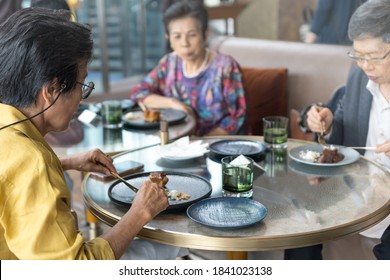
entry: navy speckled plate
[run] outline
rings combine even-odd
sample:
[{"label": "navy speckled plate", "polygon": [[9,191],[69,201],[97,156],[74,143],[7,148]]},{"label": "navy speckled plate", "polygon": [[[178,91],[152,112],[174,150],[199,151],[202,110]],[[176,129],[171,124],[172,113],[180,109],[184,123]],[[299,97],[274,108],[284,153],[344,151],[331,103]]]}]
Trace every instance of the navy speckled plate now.
[{"label": "navy speckled plate", "polygon": [[[125,113],[122,118],[123,123],[125,128],[146,129],[158,129],[160,125],[160,121],[154,122],[145,122],[143,115],[143,111],[136,109]],[[167,109],[154,109],[160,111],[160,119],[165,120],[171,125],[175,125],[180,123],[184,121],[187,116],[185,112],[179,110],[171,109]],[[133,118],[131,119],[128,118],[127,115],[131,111]]]},{"label": "navy speckled plate", "polygon": [[263,143],[257,141],[251,140],[242,140],[238,139],[236,140],[223,140],[212,143],[209,147],[210,153],[210,158],[216,161],[220,162],[221,159],[226,156],[236,156],[243,155],[251,158],[256,161],[261,160],[264,158],[266,147]]},{"label": "navy speckled plate", "polygon": [[219,197],[217,198],[213,198],[205,199],[191,205],[187,210],[187,214],[189,218],[203,225],[211,227],[225,229],[244,228],[255,224],[263,220],[266,216],[268,211],[264,205],[254,200],[246,198],[226,197]]},{"label": "navy speckled plate", "polygon": [[[200,176],[186,173],[168,171],[164,171],[166,174],[169,180],[165,187],[170,191],[175,190],[179,192],[183,192],[191,196],[188,200],[174,201],[176,200],[169,200],[169,205],[167,210],[180,209],[185,208],[196,202],[209,196],[212,190],[211,184],[204,178]],[[122,206],[126,206],[130,207],[134,198],[135,193],[132,191],[120,181],[116,181],[109,187],[108,194],[110,199],[115,203]],[[144,181],[149,180],[149,174],[152,172],[162,172],[160,171],[151,171],[131,175],[123,178],[132,185],[138,188],[141,186]]]}]

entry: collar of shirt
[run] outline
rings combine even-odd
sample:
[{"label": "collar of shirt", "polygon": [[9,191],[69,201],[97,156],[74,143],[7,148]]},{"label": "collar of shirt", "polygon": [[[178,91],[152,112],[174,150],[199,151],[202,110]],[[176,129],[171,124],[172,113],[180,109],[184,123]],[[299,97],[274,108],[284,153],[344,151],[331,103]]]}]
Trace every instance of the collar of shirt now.
[{"label": "collar of shirt", "polygon": [[[35,126],[30,120],[26,120],[26,121],[13,125],[0,131],[2,133],[6,133],[3,135],[7,135],[10,130],[14,131],[19,131],[28,137],[34,140],[41,142],[47,149],[52,150],[48,143],[44,140],[43,136]],[[26,116],[16,108],[12,106],[5,104],[0,104],[0,127],[13,123],[26,118]]]}]

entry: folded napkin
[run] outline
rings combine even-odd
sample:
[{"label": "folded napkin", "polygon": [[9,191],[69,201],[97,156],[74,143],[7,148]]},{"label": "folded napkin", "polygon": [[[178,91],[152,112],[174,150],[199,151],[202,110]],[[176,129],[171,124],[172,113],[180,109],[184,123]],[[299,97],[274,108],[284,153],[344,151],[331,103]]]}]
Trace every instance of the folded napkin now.
[{"label": "folded napkin", "polygon": [[177,160],[184,159],[188,159],[202,156],[203,155],[208,152],[208,143],[202,143],[202,140],[192,141],[191,143],[188,136],[185,137],[181,138],[174,142],[166,145],[160,146],[159,152],[161,157],[169,159]]}]

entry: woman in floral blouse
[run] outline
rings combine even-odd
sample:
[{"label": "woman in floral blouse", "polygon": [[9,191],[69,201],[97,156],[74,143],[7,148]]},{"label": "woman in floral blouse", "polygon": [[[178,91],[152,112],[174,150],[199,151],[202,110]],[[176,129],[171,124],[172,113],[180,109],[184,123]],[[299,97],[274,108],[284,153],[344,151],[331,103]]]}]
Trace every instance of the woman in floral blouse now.
[{"label": "woman in floral blouse", "polygon": [[183,111],[197,118],[197,125],[194,132],[197,136],[208,135],[219,135],[236,134],[242,126],[245,118],[246,106],[240,66],[232,57],[206,49],[206,43],[208,23],[208,13],[204,6],[193,1],[181,1],[169,7],[164,14],[164,22],[168,38],[173,51],[163,57],[155,68],[133,89],[130,98],[137,102],[141,101],[145,106],[153,108],[170,108]]}]

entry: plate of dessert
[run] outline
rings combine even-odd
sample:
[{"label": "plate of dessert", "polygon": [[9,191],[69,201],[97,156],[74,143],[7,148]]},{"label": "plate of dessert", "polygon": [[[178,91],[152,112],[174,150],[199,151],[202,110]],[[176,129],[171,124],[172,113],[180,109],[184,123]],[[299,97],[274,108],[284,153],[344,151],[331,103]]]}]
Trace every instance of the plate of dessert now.
[{"label": "plate of dessert", "polygon": [[154,129],[159,128],[160,124],[160,120],[167,120],[168,124],[173,125],[178,124],[185,120],[188,115],[184,112],[179,110],[162,108],[160,109],[148,109],[144,111],[140,110],[141,109],[132,110],[123,114],[122,120],[125,126],[130,128],[149,129]]},{"label": "plate of dessert", "polygon": [[[169,203],[167,210],[183,209],[198,201],[207,197],[211,194],[212,188],[210,182],[200,176],[192,174],[170,171],[154,171],[150,172],[137,173],[123,178],[138,189],[145,181],[149,180],[156,183],[165,188]],[[116,181],[109,187],[108,194],[109,197],[115,204],[123,206],[130,207],[135,196],[135,193],[126,186],[120,181]]]},{"label": "plate of dessert", "polygon": [[347,147],[331,145],[324,147],[318,144],[310,144],[293,148],[289,152],[289,156],[295,161],[311,165],[318,166],[341,166],[350,164],[355,162],[360,159],[360,154],[355,150]]}]

